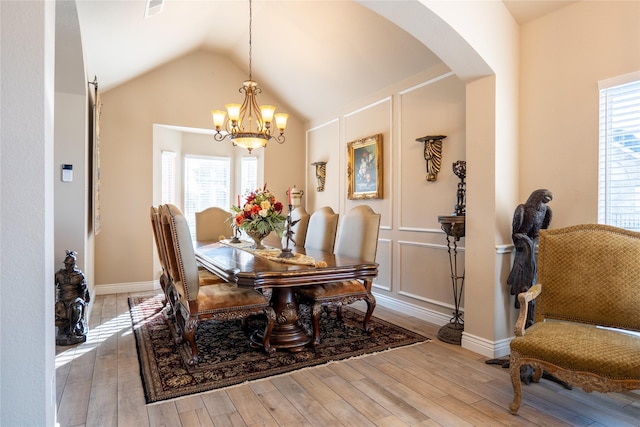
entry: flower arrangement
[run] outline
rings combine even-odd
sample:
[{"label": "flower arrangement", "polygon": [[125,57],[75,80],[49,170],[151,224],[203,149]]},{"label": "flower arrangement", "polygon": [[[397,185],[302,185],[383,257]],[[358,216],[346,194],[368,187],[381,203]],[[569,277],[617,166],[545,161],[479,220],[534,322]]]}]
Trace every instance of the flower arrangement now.
[{"label": "flower arrangement", "polygon": [[257,189],[246,196],[245,203],[241,205],[239,196],[238,199],[238,206],[232,206],[231,209],[236,215],[234,221],[237,228],[243,230],[249,234],[254,233],[261,234],[265,236],[274,230],[280,238],[284,234],[286,217],[282,215],[283,205],[281,202],[277,201],[274,195],[268,191],[266,185],[261,189]]}]

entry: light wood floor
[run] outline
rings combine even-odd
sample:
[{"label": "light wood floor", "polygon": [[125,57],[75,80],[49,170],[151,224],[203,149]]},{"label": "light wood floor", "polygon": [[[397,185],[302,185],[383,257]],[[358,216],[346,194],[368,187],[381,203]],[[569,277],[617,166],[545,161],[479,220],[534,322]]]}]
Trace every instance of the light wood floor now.
[{"label": "light wood floor", "polygon": [[73,426],[315,426],[499,426],[503,425],[526,426],[640,426],[640,393],[587,394],[578,389],[568,391],[549,380],[523,387],[523,405],[518,416],[511,415],[507,409],[513,395],[507,369],[487,364],[482,356],[435,339],[438,327],[378,306],[374,315],[434,338],[433,342],[394,350],[356,359],[326,365],[216,391],[145,406],[134,337],[128,312],[128,294],[96,296],[90,322],[90,330],[87,343],[72,347],[58,347],[56,356],[58,420],[60,427]]}]

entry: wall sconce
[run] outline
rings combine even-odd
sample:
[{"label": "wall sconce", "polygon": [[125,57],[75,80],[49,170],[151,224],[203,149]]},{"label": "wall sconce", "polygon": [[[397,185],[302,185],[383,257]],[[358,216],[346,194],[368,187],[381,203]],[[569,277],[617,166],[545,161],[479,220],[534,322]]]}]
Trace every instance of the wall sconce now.
[{"label": "wall sconce", "polygon": [[318,192],[322,192],[324,191],[326,175],[326,166],[327,162],[326,162],[318,161],[320,162],[315,162],[311,164],[317,169],[315,170],[317,181],[318,187],[317,185],[317,190]]},{"label": "wall sconce", "polygon": [[442,155],[442,145],[443,139],[447,137],[442,135],[435,136],[426,136],[416,139],[416,141],[425,143],[424,150],[424,157],[426,161],[426,165],[427,173],[426,180],[430,182],[436,181],[438,172],[440,171]]}]

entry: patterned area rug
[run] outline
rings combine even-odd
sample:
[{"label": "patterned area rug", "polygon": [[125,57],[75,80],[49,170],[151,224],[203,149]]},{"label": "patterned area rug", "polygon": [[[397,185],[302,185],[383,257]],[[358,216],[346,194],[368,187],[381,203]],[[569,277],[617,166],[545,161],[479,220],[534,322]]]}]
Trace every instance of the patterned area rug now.
[{"label": "patterned area rug", "polygon": [[[187,345],[176,345],[174,340],[175,330],[172,322],[168,321],[163,305],[163,295],[152,297],[136,297],[128,299],[137,346],[142,378],[147,404],[225,387],[330,362],[382,351],[421,342],[429,342],[428,338],[375,317],[370,320],[375,329],[369,335],[362,330],[363,312],[347,307],[343,308],[343,321],[338,320],[334,310],[324,312],[321,319],[321,343],[315,350],[310,347],[302,351],[295,353],[280,350],[269,356],[262,351],[250,348],[248,337],[241,329],[239,322],[222,322],[210,321],[201,323],[198,327],[196,337],[199,350],[200,363],[195,368],[186,364],[189,354]],[[249,331],[263,328],[264,320],[257,317],[249,322]],[[303,305],[302,323],[310,333],[311,329],[310,315]]]}]

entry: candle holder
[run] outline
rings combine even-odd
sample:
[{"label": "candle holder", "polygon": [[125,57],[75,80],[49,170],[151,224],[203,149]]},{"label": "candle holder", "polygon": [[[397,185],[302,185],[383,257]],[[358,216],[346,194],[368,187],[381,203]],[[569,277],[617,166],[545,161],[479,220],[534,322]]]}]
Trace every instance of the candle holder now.
[{"label": "candle holder", "polygon": [[291,216],[293,206],[291,203],[287,206],[289,207],[289,212],[287,218],[286,237],[286,241],[285,248],[282,249],[279,258],[293,258],[294,256],[291,248],[289,248],[289,244],[292,239],[294,232],[291,227],[296,224],[300,220],[292,221]]},{"label": "candle holder", "polygon": [[233,237],[230,241],[230,243],[235,244],[241,243],[241,241],[238,236],[239,236],[239,230],[237,226],[236,224],[235,226],[235,220],[234,222],[233,229],[234,233]]}]

